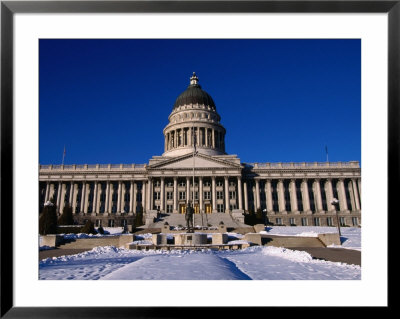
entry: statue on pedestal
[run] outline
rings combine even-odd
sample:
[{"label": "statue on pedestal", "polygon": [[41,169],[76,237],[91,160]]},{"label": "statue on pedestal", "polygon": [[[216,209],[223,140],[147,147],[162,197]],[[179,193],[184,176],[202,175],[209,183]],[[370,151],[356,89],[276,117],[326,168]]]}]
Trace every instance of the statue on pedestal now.
[{"label": "statue on pedestal", "polygon": [[190,203],[188,203],[186,207],[185,219],[186,221],[187,230],[188,233],[192,233],[194,232],[193,225],[193,216],[194,210]]}]

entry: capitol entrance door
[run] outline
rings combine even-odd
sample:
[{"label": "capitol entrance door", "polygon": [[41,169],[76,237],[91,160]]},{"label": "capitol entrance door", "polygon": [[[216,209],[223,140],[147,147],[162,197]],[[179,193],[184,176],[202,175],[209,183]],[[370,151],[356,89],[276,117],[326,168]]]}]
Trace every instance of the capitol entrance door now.
[{"label": "capitol entrance door", "polygon": [[211,204],[206,204],[205,207],[205,211],[207,214],[211,214],[212,213],[212,209]]},{"label": "capitol entrance door", "polygon": [[186,204],[179,204],[179,210],[180,214],[185,214],[186,212]]},{"label": "capitol entrance door", "polygon": [[195,214],[198,214],[199,212],[199,204],[195,204],[194,206],[194,210]]}]

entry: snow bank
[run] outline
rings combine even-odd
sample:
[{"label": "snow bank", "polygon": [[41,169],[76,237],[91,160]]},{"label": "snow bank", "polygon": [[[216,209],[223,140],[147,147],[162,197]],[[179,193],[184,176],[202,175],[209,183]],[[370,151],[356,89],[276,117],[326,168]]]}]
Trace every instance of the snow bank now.
[{"label": "snow bank", "polygon": [[280,247],[277,247],[270,246],[266,247],[263,247],[262,253],[263,255],[274,256],[280,257],[291,261],[294,262],[300,262],[305,263],[309,262],[313,260],[311,255],[308,253],[304,251],[292,250]]}]

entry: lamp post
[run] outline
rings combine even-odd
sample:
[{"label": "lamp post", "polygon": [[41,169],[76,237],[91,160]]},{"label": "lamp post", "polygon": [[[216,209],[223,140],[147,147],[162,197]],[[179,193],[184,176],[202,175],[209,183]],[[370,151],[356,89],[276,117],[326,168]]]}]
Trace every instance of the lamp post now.
[{"label": "lamp post", "polygon": [[263,209],[264,217],[263,215],[264,219],[264,225],[267,225],[267,209]]},{"label": "lamp post", "polygon": [[335,207],[337,220],[337,224],[339,235],[341,238],[340,224],[338,215],[339,207],[339,203],[338,199],[334,198],[333,199],[331,202],[331,204]]}]

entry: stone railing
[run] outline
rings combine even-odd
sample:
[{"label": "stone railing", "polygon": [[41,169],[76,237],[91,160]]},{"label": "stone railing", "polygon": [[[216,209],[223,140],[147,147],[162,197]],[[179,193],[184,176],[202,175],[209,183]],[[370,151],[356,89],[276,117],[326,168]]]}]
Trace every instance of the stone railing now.
[{"label": "stone railing", "polygon": [[71,171],[69,170],[78,171],[118,171],[145,170],[147,164],[86,164],[78,165],[75,164],[71,165],[39,165],[39,170],[42,171]]},{"label": "stone railing", "polygon": [[283,163],[280,162],[276,163],[245,163],[255,169],[287,169],[310,168],[360,168],[358,161],[351,161],[349,162],[307,162],[293,163],[295,162]]}]

